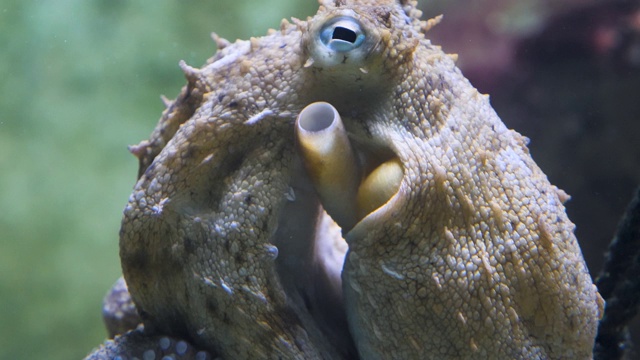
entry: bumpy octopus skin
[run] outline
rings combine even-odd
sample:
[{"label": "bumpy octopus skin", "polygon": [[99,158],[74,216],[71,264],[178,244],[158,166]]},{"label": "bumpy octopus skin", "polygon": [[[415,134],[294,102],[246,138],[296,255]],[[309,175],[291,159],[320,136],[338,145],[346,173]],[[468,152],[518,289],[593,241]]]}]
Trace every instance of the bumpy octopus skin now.
[{"label": "bumpy octopus skin", "polygon": [[[217,38],[219,50],[201,70],[182,64],[188,83],[178,98],[169,104],[151,138],[132,149],[140,160],[140,178],[124,211],[120,242],[124,276],[149,339],[163,335],[185,339],[198,348],[225,359],[590,359],[603,302],[588,272],[562,203],[568,196],[550,183],[528,153],[526,137],[507,129],[490,106],[489,99],[471,86],[448,56],[424,36],[435,21],[421,21],[413,0],[324,0],[314,18],[286,22],[266,36],[232,44]],[[296,119],[305,107],[318,102],[340,114],[351,149],[338,148],[354,157],[329,156],[312,163],[304,153]],[[355,216],[352,196],[336,196],[331,181],[320,179],[316,167],[331,168],[340,162],[353,163],[356,193],[390,192],[392,197]],[[93,359],[131,354],[131,345],[122,340],[89,356]],[[376,168],[391,181],[365,188],[363,179],[371,178]],[[391,172],[380,166],[391,162]]]}]

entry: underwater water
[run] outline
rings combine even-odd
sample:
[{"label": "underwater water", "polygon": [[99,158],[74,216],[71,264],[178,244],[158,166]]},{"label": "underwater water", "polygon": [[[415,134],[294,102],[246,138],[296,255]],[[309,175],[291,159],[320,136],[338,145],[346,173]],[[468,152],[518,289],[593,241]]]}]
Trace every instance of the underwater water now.
[{"label": "underwater water", "polygon": [[[163,109],[159,96],[174,97],[186,81],[177,65],[182,58],[195,67],[203,63],[216,50],[208,34],[213,31],[230,40],[263,35],[268,28],[277,28],[282,17],[313,15],[318,5],[312,0],[174,2],[163,0],[147,3],[106,0],[63,0],[54,2],[6,0],[0,5],[0,78],[3,84],[0,99],[0,359],[70,359],[83,357],[106,337],[100,314],[101,298],[120,274],[118,236],[121,215],[137,174],[137,161],[125,148],[148,137]],[[427,18],[445,12],[445,21],[433,30],[434,43],[441,43],[446,51],[460,53],[460,67],[482,91],[490,93],[492,102],[506,124],[531,138],[531,154],[553,182],[573,196],[567,207],[593,277],[598,273],[604,251],[634,186],[640,184],[640,147],[635,140],[640,109],[629,93],[640,93],[638,67],[611,64],[587,50],[534,55],[557,44],[534,41],[549,13],[565,9],[531,8],[530,2],[494,1],[491,8],[466,9],[463,1],[429,1],[423,4]],[[577,33],[573,41],[590,44],[590,33],[578,33],[579,23],[569,23],[565,31]],[[566,8],[581,1],[562,1]],[[533,39],[528,44],[519,40],[527,37]]]}]

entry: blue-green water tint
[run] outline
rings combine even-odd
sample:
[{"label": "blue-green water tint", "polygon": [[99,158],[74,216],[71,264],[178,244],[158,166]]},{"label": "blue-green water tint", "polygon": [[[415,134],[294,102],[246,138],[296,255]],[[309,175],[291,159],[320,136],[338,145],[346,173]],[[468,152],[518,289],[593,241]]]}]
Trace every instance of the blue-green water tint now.
[{"label": "blue-green water tint", "polygon": [[264,35],[269,27],[278,28],[282,16],[306,17],[316,11],[315,1],[172,1],[136,2],[105,0],[81,0],[41,1],[5,0],[0,5],[0,209],[0,359],[76,359],[84,356],[106,336],[100,316],[101,298],[120,273],[118,253],[118,234],[120,218],[137,173],[137,161],[125,148],[148,137],[162,111],[159,95],[175,96],[186,81],[177,65],[180,58],[195,66],[201,65],[216,49],[208,34],[213,31],[230,40]]}]

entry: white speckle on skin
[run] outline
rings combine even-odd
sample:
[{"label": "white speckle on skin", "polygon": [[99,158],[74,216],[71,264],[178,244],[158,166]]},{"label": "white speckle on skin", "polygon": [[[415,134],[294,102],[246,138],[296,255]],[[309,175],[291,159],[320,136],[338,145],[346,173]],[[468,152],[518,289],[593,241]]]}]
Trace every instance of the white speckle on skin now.
[{"label": "white speckle on skin", "polygon": [[289,187],[285,193],[285,197],[288,201],[292,202],[296,200],[296,196],[293,188],[291,187]]},{"label": "white speckle on skin", "polygon": [[251,295],[257,299],[262,303],[266,304],[268,301],[266,297],[263,293],[259,291],[255,291],[246,286],[243,286],[242,289],[243,290]]},{"label": "white speckle on skin", "polygon": [[250,42],[248,41],[236,41],[237,48],[236,46],[235,51],[225,56],[209,65],[210,68],[216,70],[220,69],[235,62],[241,57],[249,53],[251,49]]},{"label": "white speckle on skin", "polygon": [[277,247],[272,245],[265,245],[266,252],[269,259],[274,260],[278,257],[279,251]]},{"label": "white speckle on skin", "polygon": [[383,272],[388,275],[399,280],[404,280],[405,277],[397,272],[389,268],[384,264],[380,264],[381,267]]},{"label": "white speckle on skin", "polygon": [[216,288],[218,288],[217,284],[211,280],[212,279],[206,277],[202,277],[203,280],[206,285]]},{"label": "white speckle on skin", "polygon": [[214,154],[213,153],[208,155],[201,161],[201,165],[209,162],[214,158]]},{"label": "white speckle on skin", "polygon": [[220,279],[220,285],[221,287],[227,294],[232,295],[233,295],[233,289],[227,285],[223,279],[221,277]]},{"label": "white speckle on skin", "polygon": [[169,199],[165,197],[166,198],[161,199],[161,200],[158,204],[151,207],[151,211],[156,215],[161,215],[163,211],[164,207],[165,204],[169,202]]},{"label": "white speckle on skin", "polygon": [[264,109],[264,110],[252,116],[247,120],[243,123],[246,125],[252,125],[264,119],[274,115],[273,111],[269,109]]}]

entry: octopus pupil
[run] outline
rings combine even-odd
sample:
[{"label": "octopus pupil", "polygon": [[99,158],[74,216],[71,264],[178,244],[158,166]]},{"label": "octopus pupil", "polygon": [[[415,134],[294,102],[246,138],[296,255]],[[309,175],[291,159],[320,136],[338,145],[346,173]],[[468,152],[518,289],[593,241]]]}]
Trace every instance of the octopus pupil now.
[{"label": "octopus pupil", "polygon": [[354,44],[357,38],[357,34],[353,31],[349,29],[342,27],[336,27],[333,32],[332,39],[337,39],[350,42]]}]

